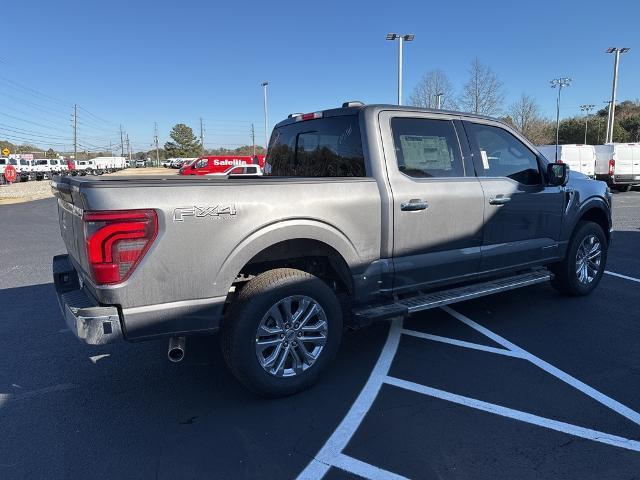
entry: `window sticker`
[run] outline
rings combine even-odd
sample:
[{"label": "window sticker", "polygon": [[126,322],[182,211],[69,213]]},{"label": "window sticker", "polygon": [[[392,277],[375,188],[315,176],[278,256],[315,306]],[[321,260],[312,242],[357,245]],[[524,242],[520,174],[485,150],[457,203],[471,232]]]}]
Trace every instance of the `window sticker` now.
[{"label": "window sticker", "polygon": [[485,170],[489,170],[490,168],[490,167],[487,154],[485,150],[481,150],[481,155],[483,166],[483,167]]}]

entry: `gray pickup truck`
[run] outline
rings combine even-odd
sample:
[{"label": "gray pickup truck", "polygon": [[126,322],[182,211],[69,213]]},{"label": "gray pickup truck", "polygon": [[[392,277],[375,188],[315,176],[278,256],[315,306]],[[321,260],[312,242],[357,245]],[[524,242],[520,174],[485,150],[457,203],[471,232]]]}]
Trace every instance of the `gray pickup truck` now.
[{"label": "gray pickup truck", "polygon": [[87,344],[169,338],[169,358],[177,362],[184,356],[186,336],[219,332],[223,355],[232,372],[247,388],[266,396],[289,395],[311,385],[337,353],[343,329],[550,280],[558,291],[575,296],[591,293],[603,275],[611,233],[611,194],[605,184],[546,160],[526,138],[498,120],[464,113],[348,102],[340,108],[291,116],[273,128],[263,177],[56,177],[51,184],[59,206],[59,223],[68,254],[53,258],[53,275],[63,316],[74,333]]}]

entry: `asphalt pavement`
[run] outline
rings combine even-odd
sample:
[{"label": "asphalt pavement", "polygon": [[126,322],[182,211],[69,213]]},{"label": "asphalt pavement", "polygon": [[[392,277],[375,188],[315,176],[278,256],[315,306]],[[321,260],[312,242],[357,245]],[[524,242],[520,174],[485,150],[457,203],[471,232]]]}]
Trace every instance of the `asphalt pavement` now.
[{"label": "asphalt pavement", "polygon": [[164,341],[89,347],[74,338],[61,319],[51,280],[51,257],[65,251],[58,230],[55,200],[50,199],[0,207],[0,404],[0,479],[46,478],[151,478],[270,479],[311,478],[521,479],[534,478],[603,479],[640,478],[640,271],[640,190],[614,195],[614,238],[605,275],[598,289],[587,298],[563,298],[545,284],[476,300],[347,333],[339,355],[319,384],[308,391],[279,401],[259,399],[242,389],[224,367],[215,337],[190,340],[185,361],[169,364]]}]

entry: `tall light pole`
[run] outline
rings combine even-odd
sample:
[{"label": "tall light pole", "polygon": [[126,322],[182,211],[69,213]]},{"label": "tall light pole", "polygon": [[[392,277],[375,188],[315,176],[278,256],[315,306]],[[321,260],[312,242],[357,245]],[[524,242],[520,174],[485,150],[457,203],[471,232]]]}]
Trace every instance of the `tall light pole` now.
[{"label": "tall light pole", "polygon": [[560,103],[561,91],[564,86],[569,86],[572,80],[566,77],[560,77],[562,78],[557,78],[550,81],[552,88],[558,88],[557,103],[556,133],[556,139],[555,160],[557,163],[558,159],[559,132],[559,123]]},{"label": "tall light pole", "polygon": [[[605,139],[604,143],[607,144],[609,119],[611,114],[611,100],[606,100],[602,102],[607,105],[607,122],[605,135]],[[600,136],[599,131],[598,136],[598,144]]]},{"label": "tall light pole", "polygon": [[398,40],[398,75],[397,98],[397,104],[402,106],[402,86],[403,64],[403,43],[413,41],[416,35],[412,34],[404,34],[388,33],[385,40],[392,41]]},{"label": "tall light pole", "polygon": [[437,93],[435,94],[436,100],[436,109],[440,110],[441,108],[441,100],[444,94],[442,93]]},{"label": "tall light pole", "polygon": [[265,81],[261,84],[263,88],[264,117],[264,127],[265,147],[265,153],[268,147],[268,114],[267,91],[268,83],[269,82]]},{"label": "tall light pole", "polygon": [[606,50],[606,53],[615,53],[613,77],[612,94],[610,108],[610,113],[608,118],[607,133],[607,138],[605,143],[613,143],[613,131],[615,112],[616,93],[617,89],[618,71],[620,54],[628,52],[630,49],[625,47],[621,48],[616,47],[612,47]]},{"label": "tall light pole", "polygon": [[596,105],[592,104],[582,104],[584,105],[580,105],[580,107],[581,111],[586,112],[585,123],[585,127],[584,144],[587,144],[587,135],[588,123],[589,115],[590,111],[594,109]]}]

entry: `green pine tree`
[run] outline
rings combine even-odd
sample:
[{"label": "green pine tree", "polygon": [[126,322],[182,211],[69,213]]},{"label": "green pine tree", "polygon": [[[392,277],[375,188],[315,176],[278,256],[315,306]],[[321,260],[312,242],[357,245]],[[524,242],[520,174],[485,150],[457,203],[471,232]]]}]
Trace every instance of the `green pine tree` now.
[{"label": "green pine tree", "polygon": [[170,136],[173,141],[166,142],[164,146],[168,158],[177,157],[198,157],[202,149],[200,143],[189,126],[180,123],[175,125],[171,131]]}]

